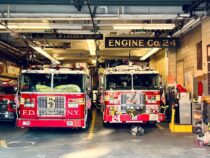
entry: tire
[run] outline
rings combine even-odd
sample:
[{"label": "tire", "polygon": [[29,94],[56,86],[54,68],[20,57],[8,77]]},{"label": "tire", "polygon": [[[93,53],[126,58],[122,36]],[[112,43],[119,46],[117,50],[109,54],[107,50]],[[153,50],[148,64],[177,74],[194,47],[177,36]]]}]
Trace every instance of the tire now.
[{"label": "tire", "polygon": [[88,110],[88,116],[89,120],[92,120],[92,108]]},{"label": "tire", "polygon": [[84,131],[88,130],[90,126],[91,116],[91,110],[88,110],[88,114],[87,119],[85,123],[85,127],[83,129],[82,127],[83,131]]}]

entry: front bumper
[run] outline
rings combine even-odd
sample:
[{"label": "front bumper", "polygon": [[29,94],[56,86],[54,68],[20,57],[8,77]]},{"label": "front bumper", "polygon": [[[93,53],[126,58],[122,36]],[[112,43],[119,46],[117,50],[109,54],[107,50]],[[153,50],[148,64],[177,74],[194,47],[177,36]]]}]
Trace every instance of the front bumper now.
[{"label": "front bumper", "polygon": [[158,122],[162,122],[166,119],[165,118],[164,114],[160,113],[156,114],[139,114],[135,119],[131,119],[133,118],[129,115],[127,114],[122,114],[118,116],[106,115],[104,113],[103,120],[106,123],[145,123],[153,121]]},{"label": "front bumper", "polygon": [[18,118],[16,124],[17,126],[22,128],[29,127],[38,127],[43,128],[41,127],[46,128],[50,127],[61,128],[84,128],[85,126],[84,119],[26,119]]}]

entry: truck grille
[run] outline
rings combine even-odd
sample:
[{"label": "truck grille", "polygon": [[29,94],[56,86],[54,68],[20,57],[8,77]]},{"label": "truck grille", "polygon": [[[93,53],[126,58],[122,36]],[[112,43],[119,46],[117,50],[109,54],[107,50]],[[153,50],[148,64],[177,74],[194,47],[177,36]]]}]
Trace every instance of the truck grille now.
[{"label": "truck grille", "polygon": [[42,97],[38,97],[38,115],[41,116],[64,116],[65,114],[65,97],[63,96],[40,96]]}]

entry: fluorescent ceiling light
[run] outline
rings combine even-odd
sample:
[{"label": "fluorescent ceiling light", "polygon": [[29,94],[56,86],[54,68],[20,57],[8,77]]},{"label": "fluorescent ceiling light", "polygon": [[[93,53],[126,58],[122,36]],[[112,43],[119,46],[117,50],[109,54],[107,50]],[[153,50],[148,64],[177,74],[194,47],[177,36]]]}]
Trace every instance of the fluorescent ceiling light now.
[{"label": "fluorescent ceiling light", "polygon": [[193,19],[191,20],[183,26],[181,30],[179,30],[172,35],[174,37],[180,36],[180,35],[184,33],[188,30],[190,30],[188,29],[194,27],[192,26],[197,26],[197,24],[199,24],[201,19],[199,18],[197,19]]},{"label": "fluorescent ceiling light", "polygon": [[158,23],[158,24],[153,23],[151,24],[113,24],[113,29],[123,29],[125,30],[130,29],[128,30],[132,29],[136,29],[151,30],[155,29],[158,30],[170,30],[174,28],[175,26],[175,24],[162,24]]},{"label": "fluorescent ceiling light", "polygon": [[150,50],[144,55],[140,58],[141,61],[145,60],[152,55],[158,52],[161,48],[153,48]]},{"label": "fluorescent ceiling light", "polygon": [[94,58],[93,60],[92,58],[91,63],[95,65],[96,64],[96,60]]},{"label": "fluorescent ceiling light", "polygon": [[54,64],[60,64],[60,62],[54,58],[41,48],[39,47],[35,47],[30,45],[30,47],[37,51],[37,52],[41,54],[50,60],[52,60],[50,61]]},{"label": "fluorescent ceiling light", "polygon": [[63,29],[61,30],[57,30],[57,33],[66,34],[91,34],[94,33],[89,30],[73,30]]},{"label": "fluorescent ceiling light", "polygon": [[[72,30],[77,29],[82,29],[82,25],[76,25],[68,24],[64,24],[48,23],[8,23],[7,27],[10,29],[74,29]],[[6,27],[1,25],[0,24],[0,29],[6,29]]]}]

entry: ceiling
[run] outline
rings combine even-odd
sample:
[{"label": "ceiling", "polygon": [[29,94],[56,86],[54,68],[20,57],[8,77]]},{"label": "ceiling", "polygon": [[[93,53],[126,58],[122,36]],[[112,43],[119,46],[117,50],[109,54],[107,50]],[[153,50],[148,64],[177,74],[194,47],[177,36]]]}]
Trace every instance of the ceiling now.
[{"label": "ceiling", "polygon": [[[96,34],[100,33],[104,35],[104,37],[115,36],[162,37],[178,37],[200,23],[201,19],[205,17],[209,7],[209,2],[206,0],[162,0],[104,0],[62,0],[58,1],[44,0],[0,0],[0,7],[0,56],[8,56],[11,58],[19,59],[20,62],[27,58],[40,63],[45,63],[50,61],[30,46],[39,47],[45,51],[51,56],[62,63],[77,62],[86,62],[90,64],[94,64],[96,60],[103,62],[104,60],[115,59],[128,59],[128,55],[133,59],[138,59],[150,50],[150,48],[128,49],[117,49],[105,48],[104,44],[104,40],[95,41],[93,40],[64,40],[34,39],[28,38],[27,34],[34,33],[55,33],[78,34]],[[147,26],[151,24],[160,25],[165,24],[167,25],[171,24],[175,26],[171,29],[157,28],[147,28]],[[136,25],[140,26],[144,24],[144,27],[135,29],[123,29],[115,28],[115,25],[129,25],[129,26]]]}]

